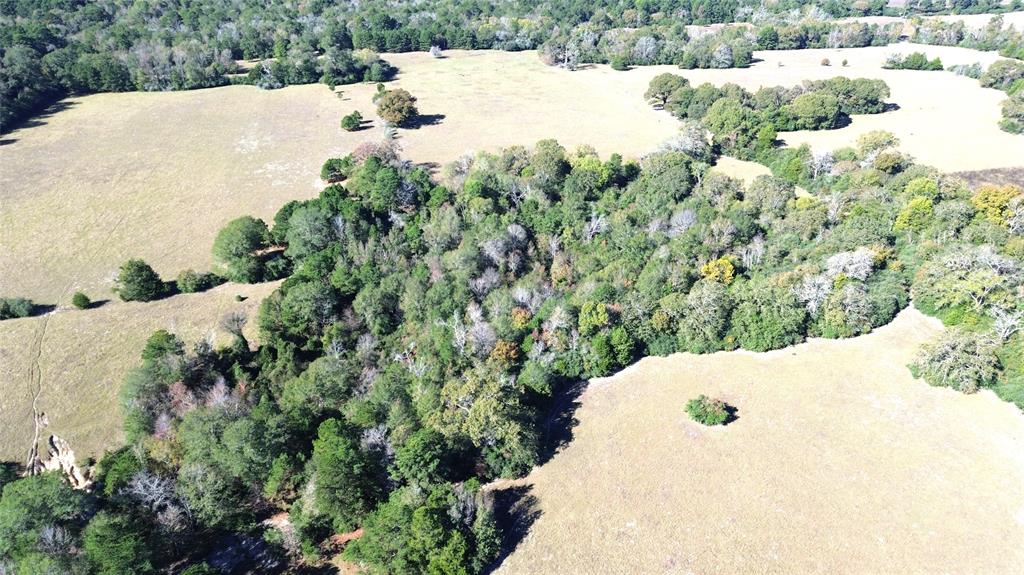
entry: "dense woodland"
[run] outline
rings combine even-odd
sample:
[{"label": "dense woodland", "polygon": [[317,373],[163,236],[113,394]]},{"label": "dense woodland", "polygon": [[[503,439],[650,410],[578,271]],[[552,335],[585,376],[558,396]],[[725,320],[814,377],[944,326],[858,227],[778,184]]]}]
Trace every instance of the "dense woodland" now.
[{"label": "dense woodland", "polygon": [[[319,81],[330,85],[386,79],[393,71],[375,53],[455,48],[522,50],[539,48],[545,61],[573,67],[580,62],[606,62],[618,68],[653,63],[676,63],[686,68],[746,66],[754,49],[868,46],[888,43],[898,38],[898,28],[828,23],[829,18],[887,13],[884,0],[859,1],[759,0],[606,0],[582,2],[578,0],[504,0],[472,1],[430,0],[422,2],[337,4],[323,1],[300,3],[278,1],[222,0],[152,2],[141,0],[4,0],[0,2],[0,130],[6,131],[67,94],[135,90],[182,90],[248,82],[264,88]],[[957,0],[948,4],[924,0],[912,3],[898,14],[969,13],[1013,9],[1018,3],[1005,6],[994,0]],[[685,26],[747,21],[757,28],[728,29],[709,34],[689,32]],[[259,60],[246,74],[236,62],[240,60]]]},{"label": "dense woodland", "polygon": [[[488,571],[501,554],[503,535],[488,480],[521,476],[553,452],[552,417],[559,399],[583,379],[612,373],[643,355],[785,348],[809,337],[849,338],[885,324],[910,302],[953,327],[910,367],[928,382],[969,393],[986,387],[1024,407],[1024,306],[1024,193],[1012,186],[969,189],[962,181],[913,162],[890,133],[866,133],[855,147],[824,154],[775,146],[776,128],[833,128],[849,113],[884,113],[888,88],[881,81],[838,79],[748,92],[736,86],[691,86],[679,75],[654,78],[646,97],[681,118],[680,135],[638,162],[599,157],[586,147],[568,151],[553,140],[460,158],[436,177],[402,159],[393,141],[369,142],[324,166],[330,183],[316,199],[286,203],[270,223],[244,216],[225,226],[212,247],[219,277],[246,282],[287,277],[252,319],[232,314],[221,320],[235,342],[218,350],[203,342],[189,348],[171,332],[155,332],[121,390],[127,445],[99,460],[92,491],[75,491],[54,473],[19,479],[8,469],[0,505],[0,573],[208,573],[314,567],[339,549],[338,534],[363,531],[343,547],[343,557],[374,573],[479,573]],[[121,298],[148,300],[165,286],[144,262],[127,262],[118,281]],[[708,170],[721,153],[760,160],[774,170],[747,185]],[[242,333],[247,321],[257,324],[260,343],[255,349]]]}]

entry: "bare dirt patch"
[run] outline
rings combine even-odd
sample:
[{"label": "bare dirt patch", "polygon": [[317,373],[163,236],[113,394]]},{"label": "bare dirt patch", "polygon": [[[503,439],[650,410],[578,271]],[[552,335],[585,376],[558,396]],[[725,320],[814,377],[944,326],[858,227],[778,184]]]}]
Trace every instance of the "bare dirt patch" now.
[{"label": "bare dirt patch", "polygon": [[[550,461],[510,487],[533,508],[518,512],[533,522],[527,535],[499,569],[498,573],[1020,573],[1024,565],[1024,418],[1019,411],[988,392],[966,396],[912,379],[906,367],[919,344],[940,331],[938,323],[911,309],[870,335],[843,341],[819,340],[765,354],[742,352],[648,358],[615,376],[593,381],[580,399],[573,441]],[[683,410],[686,401],[703,393],[736,406],[738,419],[724,427],[708,428],[691,421]]]}]

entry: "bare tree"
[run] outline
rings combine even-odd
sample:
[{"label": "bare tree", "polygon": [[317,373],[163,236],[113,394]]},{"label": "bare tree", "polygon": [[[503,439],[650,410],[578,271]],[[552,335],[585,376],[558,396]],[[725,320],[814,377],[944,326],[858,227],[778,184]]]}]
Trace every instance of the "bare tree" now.
[{"label": "bare tree", "polygon": [[1018,310],[1009,310],[997,307],[991,309],[991,313],[994,319],[993,330],[1002,342],[1009,339],[1012,335],[1020,330],[1021,324],[1024,320],[1024,311]]}]

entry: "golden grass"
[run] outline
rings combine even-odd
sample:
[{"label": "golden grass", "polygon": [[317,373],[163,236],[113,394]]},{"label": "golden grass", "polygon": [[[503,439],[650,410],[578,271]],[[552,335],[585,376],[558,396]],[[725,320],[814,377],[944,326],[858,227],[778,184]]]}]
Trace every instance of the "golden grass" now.
[{"label": "golden grass", "polygon": [[[850,573],[967,573],[1004,574],[1024,572],[1024,415],[989,392],[968,396],[912,379],[906,367],[918,345],[941,330],[936,321],[908,308],[889,325],[863,337],[841,341],[816,340],[794,347],[762,354],[742,352],[648,358],[612,377],[594,380],[581,398],[575,437],[561,453],[513,485],[526,486],[540,516],[497,573]],[[684,411],[685,402],[701,393],[723,399],[738,409],[738,419],[724,427],[708,428],[691,421]]]},{"label": "golden grass", "polygon": [[[0,401],[0,460],[23,461],[32,438],[32,401],[38,392],[37,408],[48,415],[50,426],[44,433],[55,433],[68,440],[80,458],[99,455],[106,449],[118,446],[122,440],[121,411],[117,396],[125,374],[140,362],[139,355],[148,336],[158,329],[166,329],[179,335],[190,347],[198,341],[212,337],[219,344],[226,343],[228,336],[218,325],[221,318],[229,312],[244,312],[250,319],[245,331],[250,339],[255,338],[256,312],[260,301],[278,286],[279,282],[257,285],[226,284],[204,293],[179,295],[160,301],[145,303],[110,302],[95,309],[83,310],[64,308],[45,316],[5,321],[0,326],[0,379],[3,383]],[[247,296],[244,302],[235,301],[236,295]]]}]

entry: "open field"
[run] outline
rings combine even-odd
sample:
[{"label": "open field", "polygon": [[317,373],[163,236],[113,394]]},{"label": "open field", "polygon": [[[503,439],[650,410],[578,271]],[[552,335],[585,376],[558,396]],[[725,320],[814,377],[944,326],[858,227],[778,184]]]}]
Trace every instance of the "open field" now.
[{"label": "open field", "polygon": [[[80,458],[98,454],[122,442],[121,415],[118,392],[126,372],[139,363],[139,355],[148,336],[158,329],[166,329],[181,336],[189,347],[198,341],[212,337],[219,343],[225,343],[228,336],[218,325],[221,318],[229,312],[241,311],[252,319],[246,327],[247,338],[255,338],[255,315],[260,301],[276,288],[279,282],[256,285],[225,284],[204,293],[180,295],[149,303],[111,302],[91,310],[61,309],[46,316],[4,321],[0,335],[0,460],[23,460],[32,437],[32,402],[38,394],[36,408],[49,416],[50,425],[44,433],[55,433],[69,440]],[[235,295],[247,296],[244,302],[235,301]]]},{"label": "open field", "polygon": [[[968,396],[913,380],[905,367],[920,343],[941,330],[936,321],[908,308],[891,324],[865,336],[842,341],[820,340],[764,354],[741,352],[648,358],[612,377],[594,380],[579,399],[573,440],[556,457],[521,480],[495,488],[518,487],[522,498],[516,513],[533,521],[528,533],[497,573],[967,573],[1006,574],[1024,571],[1024,415],[989,392]],[[725,400],[738,409],[736,420],[725,427],[706,428],[689,419],[682,406],[702,392]]]},{"label": "open field", "polygon": [[[319,84],[265,92],[245,85],[189,92],[100,94],[70,99],[63,110],[39,120],[40,125],[11,132],[0,147],[0,295],[29,297],[41,303],[66,305],[74,291],[83,290],[95,299],[107,298],[119,265],[129,257],[143,257],[169,280],[184,268],[208,269],[213,238],[224,223],[245,213],[269,219],[285,201],[315,196],[319,189],[318,169],[326,157],[344,155],[361,142],[382,136],[379,124],[352,134],[338,129],[339,117],[355,109],[373,118],[372,85],[344,86],[340,98]],[[881,77],[890,83],[899,110],[878,116],[854,118],[850,127],[828,132],[782,134],[789,144],[807,142],[817,147],[848,145],[862,132],[880,127],[895,132],[914,157],[948,171],[1019,167],[1024,156],[1024,139],[998,131],[1000,92],[981,89],[974,80],[939,72],[886,71],[879,68],[889,52],[923,48],[904,45],[888,48],[757,53],[763,61],[746,70],[680,70],[666,65],[616,72],[603,65],[574,72],[543,66],[534,53],[452,51],[441,60],[420,52],[386,57],[402,70],[394,83],[420,97],[419,107],[432,121],[416,129],[400,130],[399,140],[409,160],[439,166],[466,152],[555,138],[568,146],[591,144],[602,154],[644,155],[675,132],[677,120],[644,104],[642,96],[651,77],[670,70],[695,82],[735,82],[750,88],[839,75]],[[148,305],[111,304],[94,310],[53,315],[38,360],[42,384],[55,399],[70,389],[83,391],[71,399],[97,402],[96,412],[110,413],[109,423],[119,417],[111,402],[124,369],[134,364],[142,340],[171,317],[188,318],[204,329],[217,320],[214,295],[182,296]],[[33,353],[31,336],[44,319],[0,322],[0,391],[23,389]],[[949,63],[995,60],[995,55],[955,48],[924,47],[927,53]],[[104,422],[94,421],[78,435],[82,453],[94,452],[111,438]],[[758,168],[725,159],[719,169],[748,180],[762,171]],[[21,405],[4,409],[5,432],[28,421],[28,411]],[[20,452],[23,446],[1,435],[0,454]],[[271,288],[252,286],[254,301]],[[836,65],[820,67],[821,57],[829,57]],[[845,57],[849,68],[837,65]]]}]

